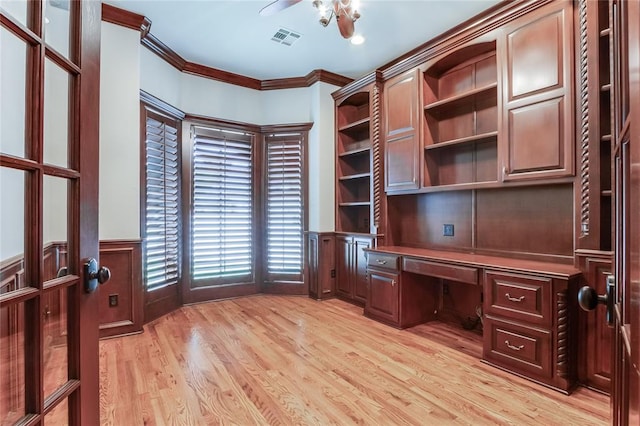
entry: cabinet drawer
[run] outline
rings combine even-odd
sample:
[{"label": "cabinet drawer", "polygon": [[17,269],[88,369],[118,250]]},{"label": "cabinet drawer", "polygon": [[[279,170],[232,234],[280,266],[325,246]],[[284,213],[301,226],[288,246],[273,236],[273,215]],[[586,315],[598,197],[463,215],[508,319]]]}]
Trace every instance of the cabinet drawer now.
[{"label": "cabinet drawer", "polygon": [[542,377],[551,378],[552,374],[551,367],[552,362],[551,331],[531,328],[503,321],[487,316],[485,320],[484,342],[483,349],[485,359],[520,374],[527,375],[533,374]]},{"label": "cabinet drawer", "polygon": [[466,267],[446,264],[404,257],[403,262],[403,270],[409,272],[441,278],[465,283],[476,284],[478,283],[478,274],[477,269]]},{"label": "cabinet drawer", "polygon": [[537,324],[550,327],[552,320],[551,304],[552,282],[551,278],[486,271],[485,276],[485,296],[487,300],[486,313],[517,319],[532,324]]},{"label": "cabinet drawer", "polygon": [[367,262],[368,267],[372,268],[383,269],[398,271],[399,257],[398,255],[388,254],[389,253],[372,252],[367,252],[368,257]]}]

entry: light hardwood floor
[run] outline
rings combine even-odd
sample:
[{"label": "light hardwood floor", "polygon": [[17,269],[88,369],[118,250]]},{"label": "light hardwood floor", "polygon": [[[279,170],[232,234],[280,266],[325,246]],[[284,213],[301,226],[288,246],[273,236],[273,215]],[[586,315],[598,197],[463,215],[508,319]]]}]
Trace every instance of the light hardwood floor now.
[{"label": "light hardwood floor", "polygon": [[314,424],[357,424],[380,425],[415,424],[456,424],[581,425],[608,424],[608,397],[580,388],[568,397],[481,363],[481,337],[444,324],[435,322],[400,331],[364,318],[361,309],[338,300],[319,302],[302,297],[262,295],[184,307],[145,326],[143,334],[101,341],[100,345],[101,403],[101,423],[105,425]]}]

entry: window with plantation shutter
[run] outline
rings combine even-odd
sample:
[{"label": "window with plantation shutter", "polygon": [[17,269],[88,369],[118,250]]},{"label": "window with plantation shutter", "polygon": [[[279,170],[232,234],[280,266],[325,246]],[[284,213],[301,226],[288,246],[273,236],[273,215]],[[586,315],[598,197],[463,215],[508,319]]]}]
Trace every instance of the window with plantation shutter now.
[{"label": "window with plantation shutter", "polygon": [[303,142],[305,136],[301,133],[276,133],[265,135],[266,162],[265,167],[266,173],[265,186],[266,262],[267,281],[301,281],[303,270],[304,190],[303,156],[304,150]]},{"label": "window with plantation shutter", "polygon": [[180,275],[180,181],[179,174],[180,162],[178,134],[178,122],[167,117],[148,111],[146,115],[145,168],[146,186],[145,191],[144,258],[145,283],[147,292],[178,283]]},{"label": "window with plantation shutter", "polygon": [[253,145],[253,136],[248,133],[196,126],[192,126],[192,150],[191,239],[191,277],[194,282],[200,281],[204,285],[211,285],[244,282],[253,279],[254,270],[253,259],[254,248],[253,237],[254,226]]}]

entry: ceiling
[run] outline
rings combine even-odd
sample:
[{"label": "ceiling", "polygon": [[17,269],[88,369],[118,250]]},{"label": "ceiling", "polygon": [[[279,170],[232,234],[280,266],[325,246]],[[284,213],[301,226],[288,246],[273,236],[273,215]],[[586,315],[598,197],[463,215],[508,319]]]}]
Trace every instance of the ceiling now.
[{"label": "ceiling", "polygon": [[[361,17],[355,24],[355,31],[366,38],[364,44],[357,46],[342,38],[334,20],[325,29],[318,23],[318,14],[310,0],[305,0],[271,16],[260,16],[258,11],[272,1],[237,0],[233,1],[213,0],[186,1],[168,0],[107,0],[106,3],[143,15],[152,20],[151,33],[188,61],[262,80],[303,76],[316,69],[322,69],[353,78],[357,78],[385,64],[495,4],[501,0],[415,0],[411,1],[359,0]],[[287,47],[270,39],[281,28],[295,31],[303,36],[292,45]]]}]

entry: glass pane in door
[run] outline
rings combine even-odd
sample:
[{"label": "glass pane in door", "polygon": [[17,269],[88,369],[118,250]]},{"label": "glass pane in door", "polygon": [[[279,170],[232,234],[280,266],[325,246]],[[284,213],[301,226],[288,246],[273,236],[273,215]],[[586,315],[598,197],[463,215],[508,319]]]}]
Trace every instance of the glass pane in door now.
[{"label": "glass pane in door", "polygon": [[65,426],[69,424],[68,417],[68,399],[64,399],[46,415],[44,420],[44,425],[59,426]]},{"label": "glass pane in door", "polygon": [[0,425],[14,424],[25,414],[25,330],[24,303],[17,303],[0,308]]},{"label": "glass pane in door", "polygon": [[27,55],[28,47],[26,43],[4,28],[0,26],[0,62],[2,66],[2,72],[0,72],[0,124],[0,152],[20,157],[25,157],[26,100],[26,89]]},{"label": "glass pane in door", "polygon": [[44,327],[43,368],[44,372],[43,385],[45,397],[49,396],[68,381],[68,357],[67,336],[68,332],[67,325],[67,312],[68,306],[67,299],[68,291],[66,287],[47,292],[43,295],[41,305],[43,307]]},{"label": "glass pane in door", "polygon": [[48,164],[64,167],[68,166],[69,125],[70,107],[69,101],[70,95],[70,74],[64,70],[47,58],[45,61],[44,84],[44,162]]},{"label": "glass pane in door", "polygon": [[0,205],[0,295],[23,288],[27,285],[25,277],[25,261],[24,257],[25,249],[25,172],[0,166],[0,192],[2,199]]},{"label": "glass pane in door", "polygon": [[66,259],[68,236],[68,232],[67,228],[68,222],[68,201],[69,181],[66,179],[45,175],[43,182],[43,261],[44,265],[43,276],[43,280],[47,281],[67,274],[66,268],[67,264]]},{"label": "glass pane in door", "polygon": [[0,8],[4,9],[9,15],[23,25],[27,27],[27,22],[28,12],[27,8],[29,2],[26,0],[0,0]]},{"label": "glass pane in door", "polygon": [[69,58],[70,46],[70,8],[71,4],[70,0],[44,0],[45,5],[44,12],[44,38],[46,43],[65,57]]}]

